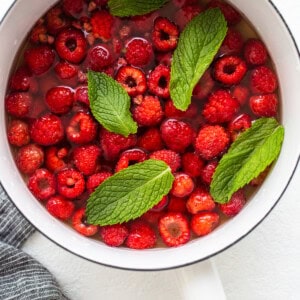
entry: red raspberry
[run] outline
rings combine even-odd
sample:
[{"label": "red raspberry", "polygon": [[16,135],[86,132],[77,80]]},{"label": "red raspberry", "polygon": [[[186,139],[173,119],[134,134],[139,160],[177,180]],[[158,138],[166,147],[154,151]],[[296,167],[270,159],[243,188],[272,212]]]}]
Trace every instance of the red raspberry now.
[{"label": "red raspberry", "polygon": [[72,90],[70,88],[62,86],[58,86],[53,88],[52,88],[47,92],[45,100],[48,107],[50,111],[56,114],[64,114],[70,111],[73,104],[74,98],[74,94]]},{"label": "red raspberry", "polygon": [[187,123],[183,121],[179,121],[175,119],[169,119],[165,121],[164,121],[160,128],[162,140],[163,140],[167,147],[174,151],[182,153],[190,145],[191,145],[195,137],[195,133],[192,127]]},{"label": "red raspberry", "polygon": [[137,32],[140,33],[148,33],[152,29],[154,21],[157,18],[158,14],[157,12],[152,12],[154,13],[149,13],[145,15],[134,16],[130,19],[132,23],[131,24],[132,29]]},{"label": "red raspberry", "polygon": [[25,62],[26,62],[29,68],[34,74],[39,75],[48,71],[54,62],[55,58],[55,54],[53,50],[47,45],[41,45],[34,48],[27,49],[24,55]]},{"label": "red raspberry", "polygon": [[268,55],[267,50],[264,44],[261,40],[253,38],[247,40],[244,47],[244,55],[246,62],[250,65],[261,65],[266,63]]},{"label": "red raspberry", "polygon": [[182,245],[186,243],[190,240],[190,231],[188,221],[186,217],[182,213],[169,212],[162,217],[159,222],[159,232],[162,239],[165,244],[170,247],[176,247]]},{"label": "red raspberry", "polygon": [[227,216],[230,217],[232,217],[238,214],[244,206],[246,202],[244,191],[241,189],[240,189],[232,195],[231,199],[226,204],[222,204],[219,206],[221,211]]},{"label": "red raspberry", "polygon": [[133,38],[127,43],[125,57],[129,64],[139,67],[142,67],[148,65],[153,58],[153,51],[152,46],[147,40],[140,38]]},{"label": "red raspberry", "polygon": [[116,172],[118,172],[122,170],[127,168],[128,166],[133,164],[134,163],[143,162],[147,157],[147,156],[146,152],[140,149],[131,149],[123,152],[120,156],[119,160],[116,165]]},{"label": "red raspberry", "polygon": [[57,172],[61,170],[67,166],[66,161],[69,152],[68,149],[66,147],[60,148],[53,146],[46,149],[45,154],[45,164],[48,169],[53,172]]},{"label": "red raspberry", "polygon": [[85,146],[75,147],[73,154],[74,163],[77,169],[85,175],[91,175],[95,173],[99,167],[99,160],[101,153],[101,151],[99,147],[95,145],[89,145]]},{"label": "red raspberry", "polygon": [[95,46],[89,50],[87,59],[89,68],[94,71],[102,71],[103,69],[108,67],[112,65],[114,61],[113,55],[111,53],[110,48],[105,45],[100,44]]},{"label": "red raspberry", "polygon": [[72,118],[67,128],[66,127],[66,132],[68,140],[76,144],[86,144],[94,140],[97,134],[97,124],[95,120],[94,120],[92,116],[84,112],[77,112]]},{"label": "red raspberry", "polygon": [[36,44],[48,42],[47,35],[47,29],[44,23],[39,23],[42,21],[38,21],[32,30],[31,29],[30,36],[30,40],[31,42]]},{"label": "red raspberry", "polygon": [[160,97],[165,98],[169,98],[170,94],[169,88],[170,76],[170,68],[166,66],[162,65],[158,65],[149,75],[148,80],[148,86],[150,93],[152,93]]},{"label": "red raspberry", "polygon": [[46,23],[47,29],[49,33],[55,35],[60,31],[69,25],[69,21],[65,16],[62,11],[61,7],[55,7],[48,11],[48,12],[46,16]]},{"label": "red raspberry", "polygon": [[131,66],[124,66],[119,69],[117,74],[116,76],[116,80],[122,85],[129,95],[129,96],[133,97],[138,95],[140,94],[144,94],[147,88],[147,83],[145,74],[139,69],[135,68]]},{"label": "red raspberry", "polygon": [[177,26],[172,22],[168,19],[163,17],[159,17],[155,19],[154,23],[154,27],[152,33],[152,41],[154,46],[158,51],[167,52],[172,50],[176,48],[178,40],[179,34],[179,30]]},{"label": "red raspberry", "polygon": [[90,103],[88,95],[88,87],[86,86],[80,86],[76,88],[74,96],[74,101],[80,103],[82,103],[88,107],[90,107]]},{"label": "red raspberry", "polygon": [[57,36],[55,42],[55,48],[60,58],[64,59],[71,63],[77,64],[81,62],[86,55],[87,47],[87,42],[83,33],[79,30],[71,28],[61,30]]},{"label": "red raspberry", "polygon": [[60,78],[58,79],[69,79],[74,77],[77,76],[78,72],[77,67],[68,63],[69,62],[63,61],[58,63],[57,63],[54,68],[55,71],[57,76]]},{"label": "red raspberry", "polygon": [[28,116],[31,109],[33,105],[33,101],[31,96],[27,93],[22,93],[16,92],[8,95],[5,100],[5,105],[7,112],[11,115],[19,118],[23,118]]},{"label": "red raspberry", "polygon": [[133,249],[143,249],[152,248],[155,246],[156,242],[156,235],[153,229],[145,222],[138,220],[137,221],[133,221],[130,225],[129,234],[125,242],[126,246]]},{"label": "red raspberry", "polygon": [[212,8],[217,7],[215,8],[220,8],[225,18],[229,25],[235,25],[240,22],[242,18],[240,14],[230,5],[226,3],[222,2],[218,0],[213,0],[209,3],[209,7]]},{"label": "red raspberry", "polygon": [[175,16],[175,20],[179,27],[182,32],[185,27],[192,19],[203,11],[203,10],[198,4],[196,5],[186,5],[176,12]]},{"label": "red raspberry", "polygon": [[222,154],[227,148],[229,144],[230,140],[229,136],[226,130],[222,127],[218,125],[213,126],[208,126],[204,127],[200,130],[196,139],[195,147],[198,152],[200,156],[207,160],[210,160]]},{"label": "red raspberry", "polygon": [[163,210],[164,210],[164,209],[168,204],[168,198],[167,196],[163,196],[163,198],[155,205],[150,209],[150,211],[155,212],[159,212]]},{"label": "red raspberry", "polygon": [[165,116],[168,118],[178,118],[183,119],[187,118],[188,119],[192,119],[196,117],[198,113],[198,108],[196,104],[195,103],[191,103],[187,110],[185,111],[178,110],[174,105],[171,99],[165,102]]},{"label": "red raspberry", "polygon": [[210,95],[209,99],[204,108],[202,113],[204,118],[211,124],[218,124],[227,122],[231,121],[238,111],[239,109],[239,101],[233,98],[228,90],[218,90]]},{"label": "red raspberry", "polygon": [[150,155],[151,160],[152,159],[161,160],[165,162],[166,164],[170,166],[171,170],[173,173],[177,171],[179,168],[181,164],[181,162],[180,155],[177,153],[171,150],[159,150],[154,152]]},{"label": "red raspberry", "polygon": [[113,225],[100,227],[100,235],[104,243],[112,247],[117,247],[122,245],[125,241],[125,240],[128,236],[129,232],[127,227],[123,224],[117,224]]},{"label": "red raspberry", "polygon": [[215,62],[213,70],[213,75],[216,80],[226,85],[234,85],[240,83],[247,71],[247,67],[245,61],[240,58],[240,57],[231,55],[233,56],[224,56],[220,58]]},{"label": "red raspberry", "polygon": [[96,11],[92,16],[90,21],[92,28],[93,34],[95,38],[100,38],[104,41],[111,39],[114,20],[113,16],[107,11],[103,10],[99,11]]},{"label": "red raspberry", "polygon": [[181,198],[172,196],[169,197],[169,202],[167,207],[167,211],[170,212],[174,212],[181,213],[185,214],[187,211],[186,204],[186,200],[185,198]]},{"label": "red raspberry", "polygon": [[159,52],[161,53],[156,53],[156,55],[155,57],[157,65],[164,65],[170,67],[171,65],[173,54],[172,52]]},{"label": "red raspberry", "polygon": [[161,211],[152,211],[150,210],[148,211],[140,217],[140,220],[144,221],[152,225],[153,225],[157,226],[159,221],[159,220],[163,214]]},{"label": "red raspberry", "polygon": [[245,104],[247,102],[250,92],[248,88],[242,85],[238,85],[234,87],[232,91],[232,96],[238,100],[241,106]]},{"label": "red raspberry", "polygon": [[228,126],[228,130],[231,136],[232,141],[235,141],[239,134],[247,129],[251,127],[252,123],[251,122],[251,118],[248,114],[244,113],[243,113],[230,122]]},{"label": "red raspberry", "polygon": [[203,236],[208,234],[211,232],[218,226],[219,222],[219,216],[217,213],[211,212],[201,212],[193,216],[190,223],[192,231],[198,236]]},{"label": "red raspberry", "polygon": [[220,49],[219,53],[223,55],[235,54],[239,54],[241,52],[243,45],[243,38],[239,31],[236,30],[232,28],[229,28],[228,30],[225,38]]},{"label": "red raspberry", "polygon": [[187,209],[191,214],[196,214],[202,211],[212,211],[215,207],[215,203],[212,197],[209,192],[208,192],[204,189],[198,188],[192,193],[186,203]]},{"label": "red raspberry", "polygon": [[249,103],[252,111],[256,116],[263,117],[274,117],[277,115],[278,109],[278,99],[276,94],[268,94],[264,95],[258,95],[250,97]]},{"label": "red raspberry", "polygon": [[198,3],[198,1],[196,0],[173,0],[172,3],[173,3],[175,7],[180,8],[186,5],[193,5]]},{"label": "red raspberry", "polygon": [[25,174],[31,174],[35,172],[43,163],[44,159],[44,153],[42,149],[38,146],[34,144],[29,144],[20,148],[17,154],[16,161],[16,163],[20,171]]},{"label": "red raspberry", "polygon": [[160,130],[156,128],[152,127],[154,128],[149,128],[143,135],[139,136],[138,143],[137,141],[137,146],[141,147],[150,152],[160,150],[163,148],[162,140],[160,134]]},{"label": "red raspberry", "polygon": [[271,69],[266,66],[259,66],[252,71],[250,77],[250,83],[253,94],[254,93],[260,94],[261,93],[265,94],[272,93],[277,89],[278,85],[277,78],[275,74]]},{"label": "red raspberry", "polygon": [[95,235],[98,231],[98,227],[94,225],[91,225],[87,224],[86,219],[85,212],[85,208],[80,208],[73,214],[72,221],[72,225],[75,230],[81,234],[85,236],[91,236]]},{"label": "red raspberry", "polygon": [[54,175],[46,169],[37,169],[30,177],[28,181],[28,187],[32,193],[37,199],[41,200],[45,200],[49,198],[55,194],[56,192],[56,181]]},{"label": "red raspberry", "polygon": [[160,123],[163,117],[163,111],[161,105],[161,104],[158,98],[153,96],[145,96],[139,105],[135,106],[133,109],[133,117],[137,123],[141,126],[152,126],[156,125]]},{"label": "red raspberry", "polygon": [[101,171],[103,172],[96,173],[88,177],[86,184],[86,188],[87,188],[89,194],[93,193],[96,188],[103,182],[112,175],[112,173],[105,171]]},{"label": "red raspberry", "polygon": [[210,185],[210,184],[212,180],[213,175],[218,165],[218,161],[210,161],[205,165],[201,171],[200,177],[201,177],[202,182],[206,184],[206,185]]},{"label": "red raspberry", "polygon": [[81,195],[83,192],[85,188],[85,181],[83,175],[79,172],[73,169],[65,169],[57,173],[57,189],[59,194],[67,198],[73,199]]},{"label": "red raspberry", "polygon": [[209,95],[212,91],[215,85],[215,83],[211,76],[211,74],[210,70],[207,70],[203,75],[195,87],[193,91],[193,97],[195,97],[197,99],[202,100],[209,96]]},{"label": "red raspberry", "polygon": [[193,192],[195,185],[193,179],[188,175],[184,173],[176,173],[175,175],[175,179],[174,179],[172,188],[170,192],[173,196],[178,197],[183,197],[187,196]]},{"label": "red raspberry", "polygon": [[75,206],[74,203],[59,195],[51,197],[47,202],[46,207],[46,208],[50,214],[59,219],[64,220],[68,220],[72,215],[74,211]]},{"label": "red raspberry", "polygon": [[186,152],[182,157],[182,163],[183,171],[189,175],[193,177],[198,177],[199,175],[200,177],[201,171],[204,165],[204,161],[195,153],[190,152]]},{"label": "red raspberry", "polygon": [[34,121],[31,127],[30,132],[31,139],[39,145],[48,146],[56,144],[62,140],[64,136],[64,130],[63,125],[60,119],[60,118],[55,115],[51,114],[47,114],[45,115],[40,117]]},{"label": "red raspberry", "polygon": [[32,73],[25,67],[21,67],[16,70],[16,71],[12,76],[10,82],[10,89],[17,91],[25,92],[26,91],[37,92],[37,84],[36,80],[32,77]]},{"label": "red raspberry", "polygon": [[83,0],[63,0],[62,5],[64,12],[67,14],[75,17],[75,15],[80,13],[83,9]]},{"label": "red raspberry", "polygon": [[20,120],[13,120],[9,125],[7,133],[7,136],[10,144],[16,146],[20,147],[28,144],[30,141],[29,129],[28,124]]}]

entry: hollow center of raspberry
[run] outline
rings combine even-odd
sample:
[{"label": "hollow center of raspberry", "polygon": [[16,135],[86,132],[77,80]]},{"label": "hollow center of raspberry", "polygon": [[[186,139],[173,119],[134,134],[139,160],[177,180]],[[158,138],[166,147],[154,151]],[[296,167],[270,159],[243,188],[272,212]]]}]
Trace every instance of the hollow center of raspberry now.
[{"label": "hollow center of raspberry", "polygon": [[236,70],[236,66],[232,64],[228,64],[230,65],[225,65],[223,70],[224,72],[225,73],[229,75],[233,74]]},{"label": "hollow center of raspberry", "polygon": [[161,76],[158,83],[159,87],[164,88],[162,89],[166,88],[168,83],[166,77],[162,76],[162,78]]},{"label": "hollow center of raspberry", "polygon": [[167,228],[168,228],[168,230],[169,234],[174,238],[178,238],[181,234],[181,231],[179,226],[177,225],[179,224],[174,223],[170,223],[172,224],[169,224]]},{"label": "hollow center of raspberry", "polygon": [[131,88],[133,88],[137,86],[136,80],[132,77],[130,76],[128,76],[125,81],[125,84]]},{"label": "hollow center of raspberry", "polygon": [[70,188],[74,187],[75,185],[75,180],[72,178],[67,178],[66,185]]},{"label": "hollow center of raspberry", "polygon": [[40,179],[38,182],[38,186],[40,190],[43,190],[49,187],[49,183],[47,179],[43,178],[44,179]]},{"label": "hollow center of raspberry", "polygon": [[68,49],[72,52],[77,48],[77,43],[75,39],[68,39],[65,44]]},{"label": "hollow center of raspberry", "polygon": [[166,32],[162,30],[160,32],[160,39],[164,41],[168,41],[170,39],[170,35]]}]

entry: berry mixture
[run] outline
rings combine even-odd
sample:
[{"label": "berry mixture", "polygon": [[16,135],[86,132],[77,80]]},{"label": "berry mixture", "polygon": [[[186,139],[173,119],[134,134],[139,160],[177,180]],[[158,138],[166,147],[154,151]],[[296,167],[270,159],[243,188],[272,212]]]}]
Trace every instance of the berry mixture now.
[{"label": "berry mixture", "polygon": [[[264,42],[255,33],[236,10],[223,0],[194,1],[171,0],[159,10],[140,16],[121,18],[113,16],[110,12],[106,1],[86,0],[62,0],[50,10],[34,26],[24,47],[24,58],[15,68],[10,78],[5,104],[8,122],[7,137],[15,156],[16,164],[25,179],[30,191],[45,207],[52,216],[69,224],[80,234],[98,239],[109,246],[142,249],[165,246],[172,247],[183,245],[192,239],[207,235],[222,222],[237,215],[243,208],[256,186],[261,184],[267,173],[234,194],[228,203],[221,205],[215,202],[210,193],[210,186],[215,171],[221,158],[241,133],[251,127],[253,121],[262,117],[279,117],[278,80]],[[86,221],[86,204],[90,194],[108,178],[136,163],[142,162],[148,159],[162,160],[169,166],[175,178],[170,192],[139,218],[125,223],[106,226],[96,226]],[[228,24],[227,34],[215,58],[194,89],[191,104],[185,112],[174,107],[170,94],[170,85],[172,57],[178,45],[181,34],[189,21],[201,12],[214,7],[220,8]],[[87,79],[88,70],[106,73],[119,83],[128,94],[131,100],[130,112],[138,127],[137,133],[125,136],[109,131],[98,123],[91,112]],[[243,28],[247,28],[251,36],[246,35]]]}]

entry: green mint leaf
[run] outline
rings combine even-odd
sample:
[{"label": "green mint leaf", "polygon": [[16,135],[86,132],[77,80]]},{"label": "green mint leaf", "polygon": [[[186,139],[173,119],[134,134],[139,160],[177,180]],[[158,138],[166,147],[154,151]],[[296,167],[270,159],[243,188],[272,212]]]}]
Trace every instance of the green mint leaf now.
[{"label": "green mint leaf", "polygon": [[273,118],[262,118],[255,121],[250,128],[241,134],[231,146],[226,154],[222,158],[214,174],[210,189],[211,194],[215,201],[219,203],[227,203],[230,199],[233,193],[247,184],[253,179],[255,178],[271,164],[279,155],[284,136],[284,128]]},{"label": "green mint leaf", "polygon": [[134,16],[139,15],[143,15],[149,13],[158,9],[168,2],[168,0],[150,0],[152,1],[146,0],[109,0],[108,4],[110,11],[111,14],[115,16],[122,17]]},{"label": "green mint leaf", "polygon": [[131,166],[115,174],[103,182],[91,195],[87,203],[86,215],[88,223],[103,226],[126,222],[140,216],[159,202],[164,195],[168,194],[172,186],[174,178],[168,165],[162,161],[150,159]]},{"label": "green mint leaf", "polygon": [[88,73],[88,92],[90,103],[91,112],[98,122],[109,131],[120,134],[127,137],[129,134],[133,134],[137,132],[137,125],[132,118],[130,111],[130,97],[120,84],[106,74],[90,71]]},{"label": "green mint leaf", "polygon": [[177,48],[174,52],[171,67],[170,89],[171,97],[176,108],[185,112],[191,102],[192,93],[195,86],[203,74],[209,66],[220,47],[226,35],[227,29],[227,25],[223,15],[219,9],[209,9],[195,17],[189,22],[180,36]]}]

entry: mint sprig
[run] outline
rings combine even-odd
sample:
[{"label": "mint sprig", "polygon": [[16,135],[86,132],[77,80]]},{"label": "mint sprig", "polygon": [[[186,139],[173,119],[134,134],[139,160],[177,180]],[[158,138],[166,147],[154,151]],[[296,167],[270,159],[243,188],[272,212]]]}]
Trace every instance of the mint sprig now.
[{"label": "mint sprig", "polygon": [[176,108],[183,111],[187,109],[191,102],[192,93],[195,86],[203,74],[209,66],[220,47],[226,35],[227,29],[227,25],[224,17],[220,10],[221,9],[209,9],[195,17],[189,22],[180,36],[177,48],[174,52],[171,67],[170,89],[171,97]]},{"label": "mint sprig", "polygon": [[174,178],[168,165],[162,161],[150,159],[131,166],[115,174],[103,182],[91,195],[87,203],[86,215],[88,223],[103,226],[126,222],[140,216],[159,202],[171,189]]},{"label": "mint sprig", "polygon": [[142,15],[149,13],[158,9],[168,2],[168,0],[150,0],[152,1],[146,0],[109,0],[108,4],[110,11],[112,15],[120,17],[124,17]]},{"label": "mint sprig", "polygon": [[229,201],[233,193],[247,184],[253,179],[255,178],[271,164],[279,155],[284,136],[284,128],[273,118],[262,118],[255,121],[251,127],[240,135],[237,139],[231,146],[227,153],[223,156],[214,174],[210,189],[211,194],[215,201],[222,204]]},{"label": "mint sprig", "polygon": [[129,134],[133,134],[137,132],[137,124],[132,118],[130,111],[130,97],[121,85],[116,81],[104,73],[89,71],[88,74],[88,92],[91,111],[96,120],[109,131],[120,134],[127,137]]}]

